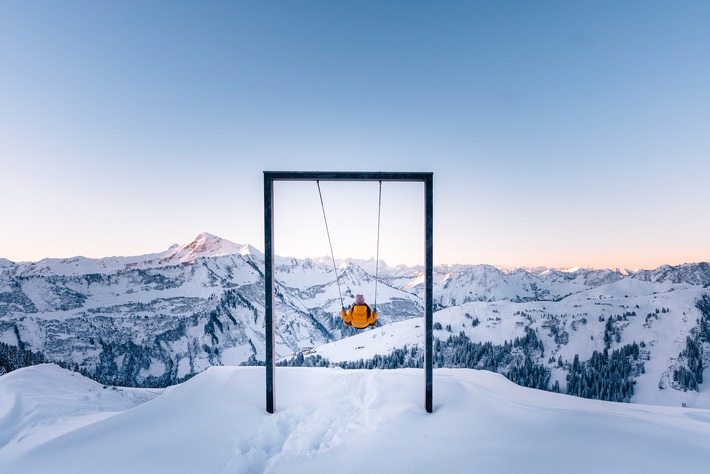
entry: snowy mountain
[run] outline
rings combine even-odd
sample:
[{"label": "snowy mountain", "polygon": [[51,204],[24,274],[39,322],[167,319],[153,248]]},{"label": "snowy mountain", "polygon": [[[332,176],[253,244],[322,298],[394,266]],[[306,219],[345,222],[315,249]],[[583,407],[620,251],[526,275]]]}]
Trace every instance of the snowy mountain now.
[{"label": "snowy mountain", "polygon": [[[488,302],[474,302],[438,311],[435,316],[434,338],[443,341],[464,334],[471,344],[492,344],[494,349],[511,343],[517,338],[523,339],[531,329],[544,347],[544,351],[525,352],[511,348],[513,358],[493,369],[504,374],[512,367],[520,366],[529,355],[534,363],[549,370],[549,387],[559,382],[562,393],[567,389],[567,377],[576,355],[581,361],[589,360],[595,352],[602,353],[607,346],[609,353],[634,343],[640,344],[638,362],[643,364],[643,371],[633,376],[634,394],[629,400],[636,403],[710,408],[710,386],[700,384],[696,390],[689,390],[674,379],[674,372],[688,365],[688,355],[680,355],[687,347],[687,338],[697,333],[700,320],[708,321],[710,314],[701,314],[695,303],[703,291],[692,287],[673,286],[666,292],[652,292],[653,287],[643,290],[644,282],[623,280],[612,284],[582,292],[556,302],[544,301],[517,303],[509,301]],[[332,363],[371,359],[394,353],[408,346],[420,360],[424,344],[423,318],[415,318],[364,332],[352,337],[322,345],[309,352],[312,357],[322,357]],[[710,349],[707,338],[703,338],[701,356],[705,368],[710,366]],[[489,368],[484,363],[491,360],[484,357],[477,368]]]},{"label": "snowy mountain", "polygon": [[471,473],[523,472],[528,473],[668,472],[705,473],[710,459],[710,410],[601,402],[520,387],[489,371],[438,369],[434,372],[434,412],[428,415],[423,407],[423,370],[359,371],[307,368],[277,368],[276,413],[268,414],[264,407],[264,367],[214,367],[181,384],[165,389],[130,389],[104,386],[51,364],[20,369],[0,377],[0,468],[1,472],[44,473],[106,472],[111,473],[221,473],[422,472]]},{"label": "snowy mountain", "polygon": [[[194,375],[213,365],[233,365],[264,359],[264,308],[263,253],[204,232],[186,245],[175,245],[163,252],[133,257],[45,259],[35,263],[3,263],[0,267],[0,339],[2,343],[42,352],[46,357],[109,384],[140,386],[167,386]],[[436,266],[434,292],[436,335],[444,344],[440,360],[451,357],[457,343],[508,345],[495,359],[473,360],[474,367],[484,368],[486,363],[503,374],[529,363],[544,368],[550,387],[556,382],[563,392],[576,355],[584,363],[606,348],[610,353],[634,343],[641,344],[628,382],[635,385],[632,402],[709,407],[701,376],[710,363],[710,347],[699,323],[704,316],[696,304],[710,285],[710,264],[702,263],[640,271],[575,269],[511,269],[482,265]],[[421,267],[390,267],[380,261],[377,306],[381,314],[380,327],[360,333],[342,326],[338,314],[341,304],[331,260],[276,257],[276,355],[287,360],[294,354],[315,353],[337,363],[393,354],[397,349],[422,347],[423,275]],[[374,260],[344,260],[336,263],[345,306],[351,303],[356,293],[363,293],[374,304]],[[530,339],[531,330],[535,336],[531,348],[513,345],[514,338]],[[467,338],[446,343],[448,338],[462,334]]]},{"label": "snowy mountain", "polygon": [[[172,247],[164,252],[136,257],[45,259],[35,263],[22,263],[0,268],[0,342],[43,352],[48,359],[64,363],[106,382],[133,385],[164,386],[200,372],[211,365],[230,365],[242,363],[251,357],[264,359],[264,306],[263,255],[249,245],[239,245],[203,232],[191,243]],[[333,271],[328,262],[277,258],[277,354],[285,355],[337,339],[355,331],[343,329],[337,314],[341,307]],[[383,323],[405,319],[421,314],[422,303],[414,294],[379,283],[378,303]],[[339,277],[346,298],[351,302],[355,293],[372,291],[374,278],[354,263],[342,262]]]}]

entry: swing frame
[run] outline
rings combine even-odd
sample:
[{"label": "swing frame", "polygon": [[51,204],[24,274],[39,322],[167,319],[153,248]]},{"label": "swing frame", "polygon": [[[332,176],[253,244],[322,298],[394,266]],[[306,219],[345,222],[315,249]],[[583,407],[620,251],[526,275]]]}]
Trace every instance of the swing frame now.
[{"label": "swing frame", "polygon": [[265,262],[265,316],[266,370],[266,411],[274,414],[275,337],[274,314],[275,285],[274,272],[274,223],[273,219],[274,201],[274,181],[355,181],[420,182],[424,183],[425,245],[425,316],[424,320],[425,342],[425,400],[424,405],[427,412],[432,414],[433,408],[433,251],[433,172],[318,172],[264,171],[264,210],[265,250],[264,254]]}]

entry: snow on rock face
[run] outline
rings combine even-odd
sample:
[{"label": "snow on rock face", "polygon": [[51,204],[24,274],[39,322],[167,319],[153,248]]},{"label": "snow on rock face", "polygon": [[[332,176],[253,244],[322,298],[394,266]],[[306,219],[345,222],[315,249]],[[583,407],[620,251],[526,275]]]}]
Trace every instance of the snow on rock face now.
[{"label": "snow on rock face", "polygon": [[[597,472],[706,472],[710,453],[710,410],[643,406],[593,401],[519,387],[491,372],[462,369],[441,369],[434,372],[434,412],[427,415],[422,406],[424,376],[422,370],[356,371],[305,368],[277,369],[276,413],[268,415],[264,406],[264,368],[212,368],[183,384],[155,393],[105,389],[57,367],[39,366],[0,377],[0,399],[8,409],[0,414],[0,465],[4,472],[43,473],[109,472],[208,473],[433,472],[465,473],[478,472],[590,473]],[[17,416],[25,406],[34,407],[31,420]],[[46,381],[62,390],[54,395]]]},{"label": "snow on rock face", "polygon": [[[252,256],[261,257],[260,252],[250,245],[243,245],[203,232],[196,237],[192,242],[182,245],[173,244],[169,249],[162,252],[137,256],[119,257],[108,257],[96,259],[79,256],[67,258],[46,258],[36,262],[29,262],[21,264],[21,275],[29,277],[34,276],[40,276],[61,275],[65,276],[95,274],[109,274],[117,272],[191,263],[200,258],[222,257],[232,255]],[[17,265],[5,259],[0,259],[0,269],[7,267],[14,267]]]},{"label": "snow on rock face", "polygon": [[252,247],[248,245],[240,245],[206,232],[202,232],[191,242],[184,245],[169,249],[168,254],[160,259],[160,263],[184,263],[193,262],[198,258],[221,257],[229,255],[247,255],[252,254]]},{"label": "snow on rock face", "polygon": [[[46,259],[40,262],[20,264],[0,272],[0,339],[17,345],[18,337],[31,350],[43,352],[48,359],[79,365],[104,382],[134,385],[163,385],[176,382],[211,365],[238,364],[253,356],[264,359],[264,302],[263,255],[251,247],[236,244],[204,232],[188,244],[172,247],[167,252],[136,257]],[[338,315],[341,306],[333,269],[321,262],[279,259],[277,270],[276,333],[277,355],[285,356],[306,346],[316,346],[342,337],[344,327]],[[394,321],[423,313],[419,297],[381,283],[379,290],[383,322]],[[349,264],[352,268],[339,278],[344,290],[374,289],[374,279],[358,266]]]},{"label": "snow on rock face", "polygon": [[706,262],[699,263],[685,264],[677,266],[664,265],[652,270],[643,270],[636,273],[635,277],[645,281],[658,282],[685,283],[699,285],[708,284],[710,281],[710,263]]}]

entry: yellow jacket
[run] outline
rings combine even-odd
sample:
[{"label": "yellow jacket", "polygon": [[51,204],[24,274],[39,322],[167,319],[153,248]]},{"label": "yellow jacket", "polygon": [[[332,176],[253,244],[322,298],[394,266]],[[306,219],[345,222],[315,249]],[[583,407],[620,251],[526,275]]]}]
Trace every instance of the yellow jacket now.
[{"label": "yellow jacket", "polygon": [[371,325],[375,324],[377,317],[377,312],[371,310],[367,304],[361,305],[354,305],[346,312],[345,310],[341,311],[341,316],[345,323],[359,329],[363,329]]}]

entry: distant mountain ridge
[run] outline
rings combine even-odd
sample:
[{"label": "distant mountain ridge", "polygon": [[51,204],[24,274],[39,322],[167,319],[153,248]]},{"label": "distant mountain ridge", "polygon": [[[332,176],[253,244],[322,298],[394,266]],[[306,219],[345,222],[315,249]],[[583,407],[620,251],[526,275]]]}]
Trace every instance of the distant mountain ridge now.
[{"label": "distant mountain ridge", "polygon": [[[130,257],[46,259],[29,263],[14,263],[0,259],[0,342],[25,346],[108,383],[132,385],[166,385],[189,377],[212,365],[230,365],[264,358],[264,254],[249,245],[237,244],[203,232],[192,241],[154,254]],[[686,287],[699,288],[710,285],[710,264],[698,263],[633,272],[610,270],[505,269],[487,265],[439,265],[434,268],[434,303],[436,311],[474,303],[496,303],[555,302],[607,285],[636,281],[644,285],[627,285],[635,291],[656,292]],[[329,259],[301,259],[276,257],[276,352],[280,357],[341,339],[357,332],[342,325],[338,315],[341,303],[332,265]],[[420,317],[423,313],[423,267],[391,266],[380,263],[377,303],[383,325]],[[346,307],[361,292],[373,303],[374,260],[338,260],[340,286]]]}]

